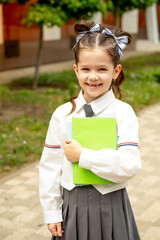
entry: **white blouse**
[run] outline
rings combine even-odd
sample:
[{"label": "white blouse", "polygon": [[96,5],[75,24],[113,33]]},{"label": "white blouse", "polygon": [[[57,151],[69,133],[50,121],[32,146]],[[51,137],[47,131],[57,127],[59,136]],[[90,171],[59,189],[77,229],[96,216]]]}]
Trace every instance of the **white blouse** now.
[{"label": "white blouse", "polygon": [[[84,148],[82,150],[79,162],[80,167],[91,170],[92,172],[101,177],[116,183],[112,185],[93,185],[97,190],[103,194],[106,194],[123,188],[127,186],[127,181],[133,177],[141,167],[141,163],[139,151],[138,126],[138,122],[135,114],[131,106],[115,98],[112,89],[108,93],[90,103],[94,113],[93,117],[115,117],[117,126],[118,149],[103,149],[98,151]],[[69,102],[58,107],[53,114],[49,124],[49,128],[47,133],[46,140],[39,166],[39,175],[40,179],[39,183],[40,199],[44,215],[44,223],[50,223],[59,222],[63,221],[62,216],[62,193],[63,187],[70,190],[76,187],[73,183],[73,174],[72,163],[67,160],[64,154],[64,140],[68,138],[66,126],[71,122],[73,117],[85,117],[85,113],[83,109],[83,106],[86,102],[81,91],[75,102],[76,102],[76,109],[72,114],[68,115],[73,105]]]}]

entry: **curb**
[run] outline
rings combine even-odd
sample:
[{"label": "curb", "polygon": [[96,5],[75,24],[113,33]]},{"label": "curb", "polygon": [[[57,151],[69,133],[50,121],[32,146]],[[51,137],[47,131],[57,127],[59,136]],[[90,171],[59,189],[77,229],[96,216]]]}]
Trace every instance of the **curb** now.
[{"label": "curb", "polygon": [[34,167],[38,164],[39,164],[39,161],[35,161],[37,162],[34,162],[24,167],[22,165],[21,169],[17,170],[13,173],[7,173],[9,174],[5,176],[1,178],[0,179],[0,184],[1,184],[17,176],[30,169]]}]

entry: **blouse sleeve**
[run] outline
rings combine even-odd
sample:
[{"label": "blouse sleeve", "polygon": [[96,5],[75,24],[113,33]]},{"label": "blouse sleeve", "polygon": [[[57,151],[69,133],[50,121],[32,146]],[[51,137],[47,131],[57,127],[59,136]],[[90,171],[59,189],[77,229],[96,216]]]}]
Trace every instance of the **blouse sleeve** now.
[{"label": "blouse sleeve", "polygon": [[129,105],[129,109],[127,106],[127,111],[121,112],[120,116],[117,120],[118,136],[118,146],[117,150],[115,149],[102,149],[97,151],[89,149],[83,148],[81,154],[79,163],[79,167],[85,168],[90,170],[97,175],[103,178],[111,181],[117,183],[121,183],[126,181],[133,177],[141,167],[141,163],[139,151],[138,128],[138,122],[134,112]]},{"label": "blouse sleeve", "polygon": [[62,148],[61,143],[62,145],[62,141],[60,122],[59,118],[56,115],[56,113],[54,113],[49,124],[48,132],[47,133],[45,145],[42,154],[39,167],[39,186],[40,200],[42,208],[44,215],[44,222],[47,223],[61,222],[62,220],[62,212],[61,208],[62,204],[62,192],[61,185],[62,163],[63,155]]}]

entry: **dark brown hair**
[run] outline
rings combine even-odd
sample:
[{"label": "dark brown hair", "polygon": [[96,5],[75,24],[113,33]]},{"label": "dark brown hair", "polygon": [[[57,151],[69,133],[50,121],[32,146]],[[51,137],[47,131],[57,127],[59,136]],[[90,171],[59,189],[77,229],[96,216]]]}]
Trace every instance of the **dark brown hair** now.
[{"label": "dark brown hair", "polygon": [[[120,56],[118,52],[118,46],[115,38],[112,36],[106,34],[102,34],[103,29],[105,29],[105,27],[99,24],[100,28],[99,32],[89,32],[84,35],[75,46],[74,51],[75,61],[77,65],[79,61],[79,54],[82,49],[84,49],[100,47],[103,48],[110,56],[114,67],[115,69],[118,64],[120,64]],[[124,81],[125,80],[125,76],[123,70],[121,70],[120,74],[116,80],[112,80],[112,82],[111,86],[115,94],[119,96],[119,99],[121,99],[122,95],[121,93],[120,86]],[[83,31],[89,31],[95,24],[94,22],[80,21],[76,23],[74,28],[76,33],[79,34],[79,33],[83,33]],[[128,44],[130,44],[132,38],[130,34],[119,29],[115,27],[109,26],[111,27],[107,27],[114,35],[116,37],[124,36],[128,36]],[[74,111],[76,107],[74,99],[78,96],[76,94],[76,96],[70,99],[70,101],[72,104],[72,108],[71,113]]]}]

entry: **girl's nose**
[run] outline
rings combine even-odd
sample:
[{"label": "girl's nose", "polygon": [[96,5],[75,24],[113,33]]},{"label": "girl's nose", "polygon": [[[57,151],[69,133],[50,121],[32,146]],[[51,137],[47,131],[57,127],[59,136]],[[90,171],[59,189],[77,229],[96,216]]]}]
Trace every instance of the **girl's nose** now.
[{"label": "girl's nose", "polygon": [[97,81],[98,79],[98,74],[97,76],[96,72],[92,71],[91,73],[90,71],[89,78],[88,76],[89,80],[93,81]]}]

